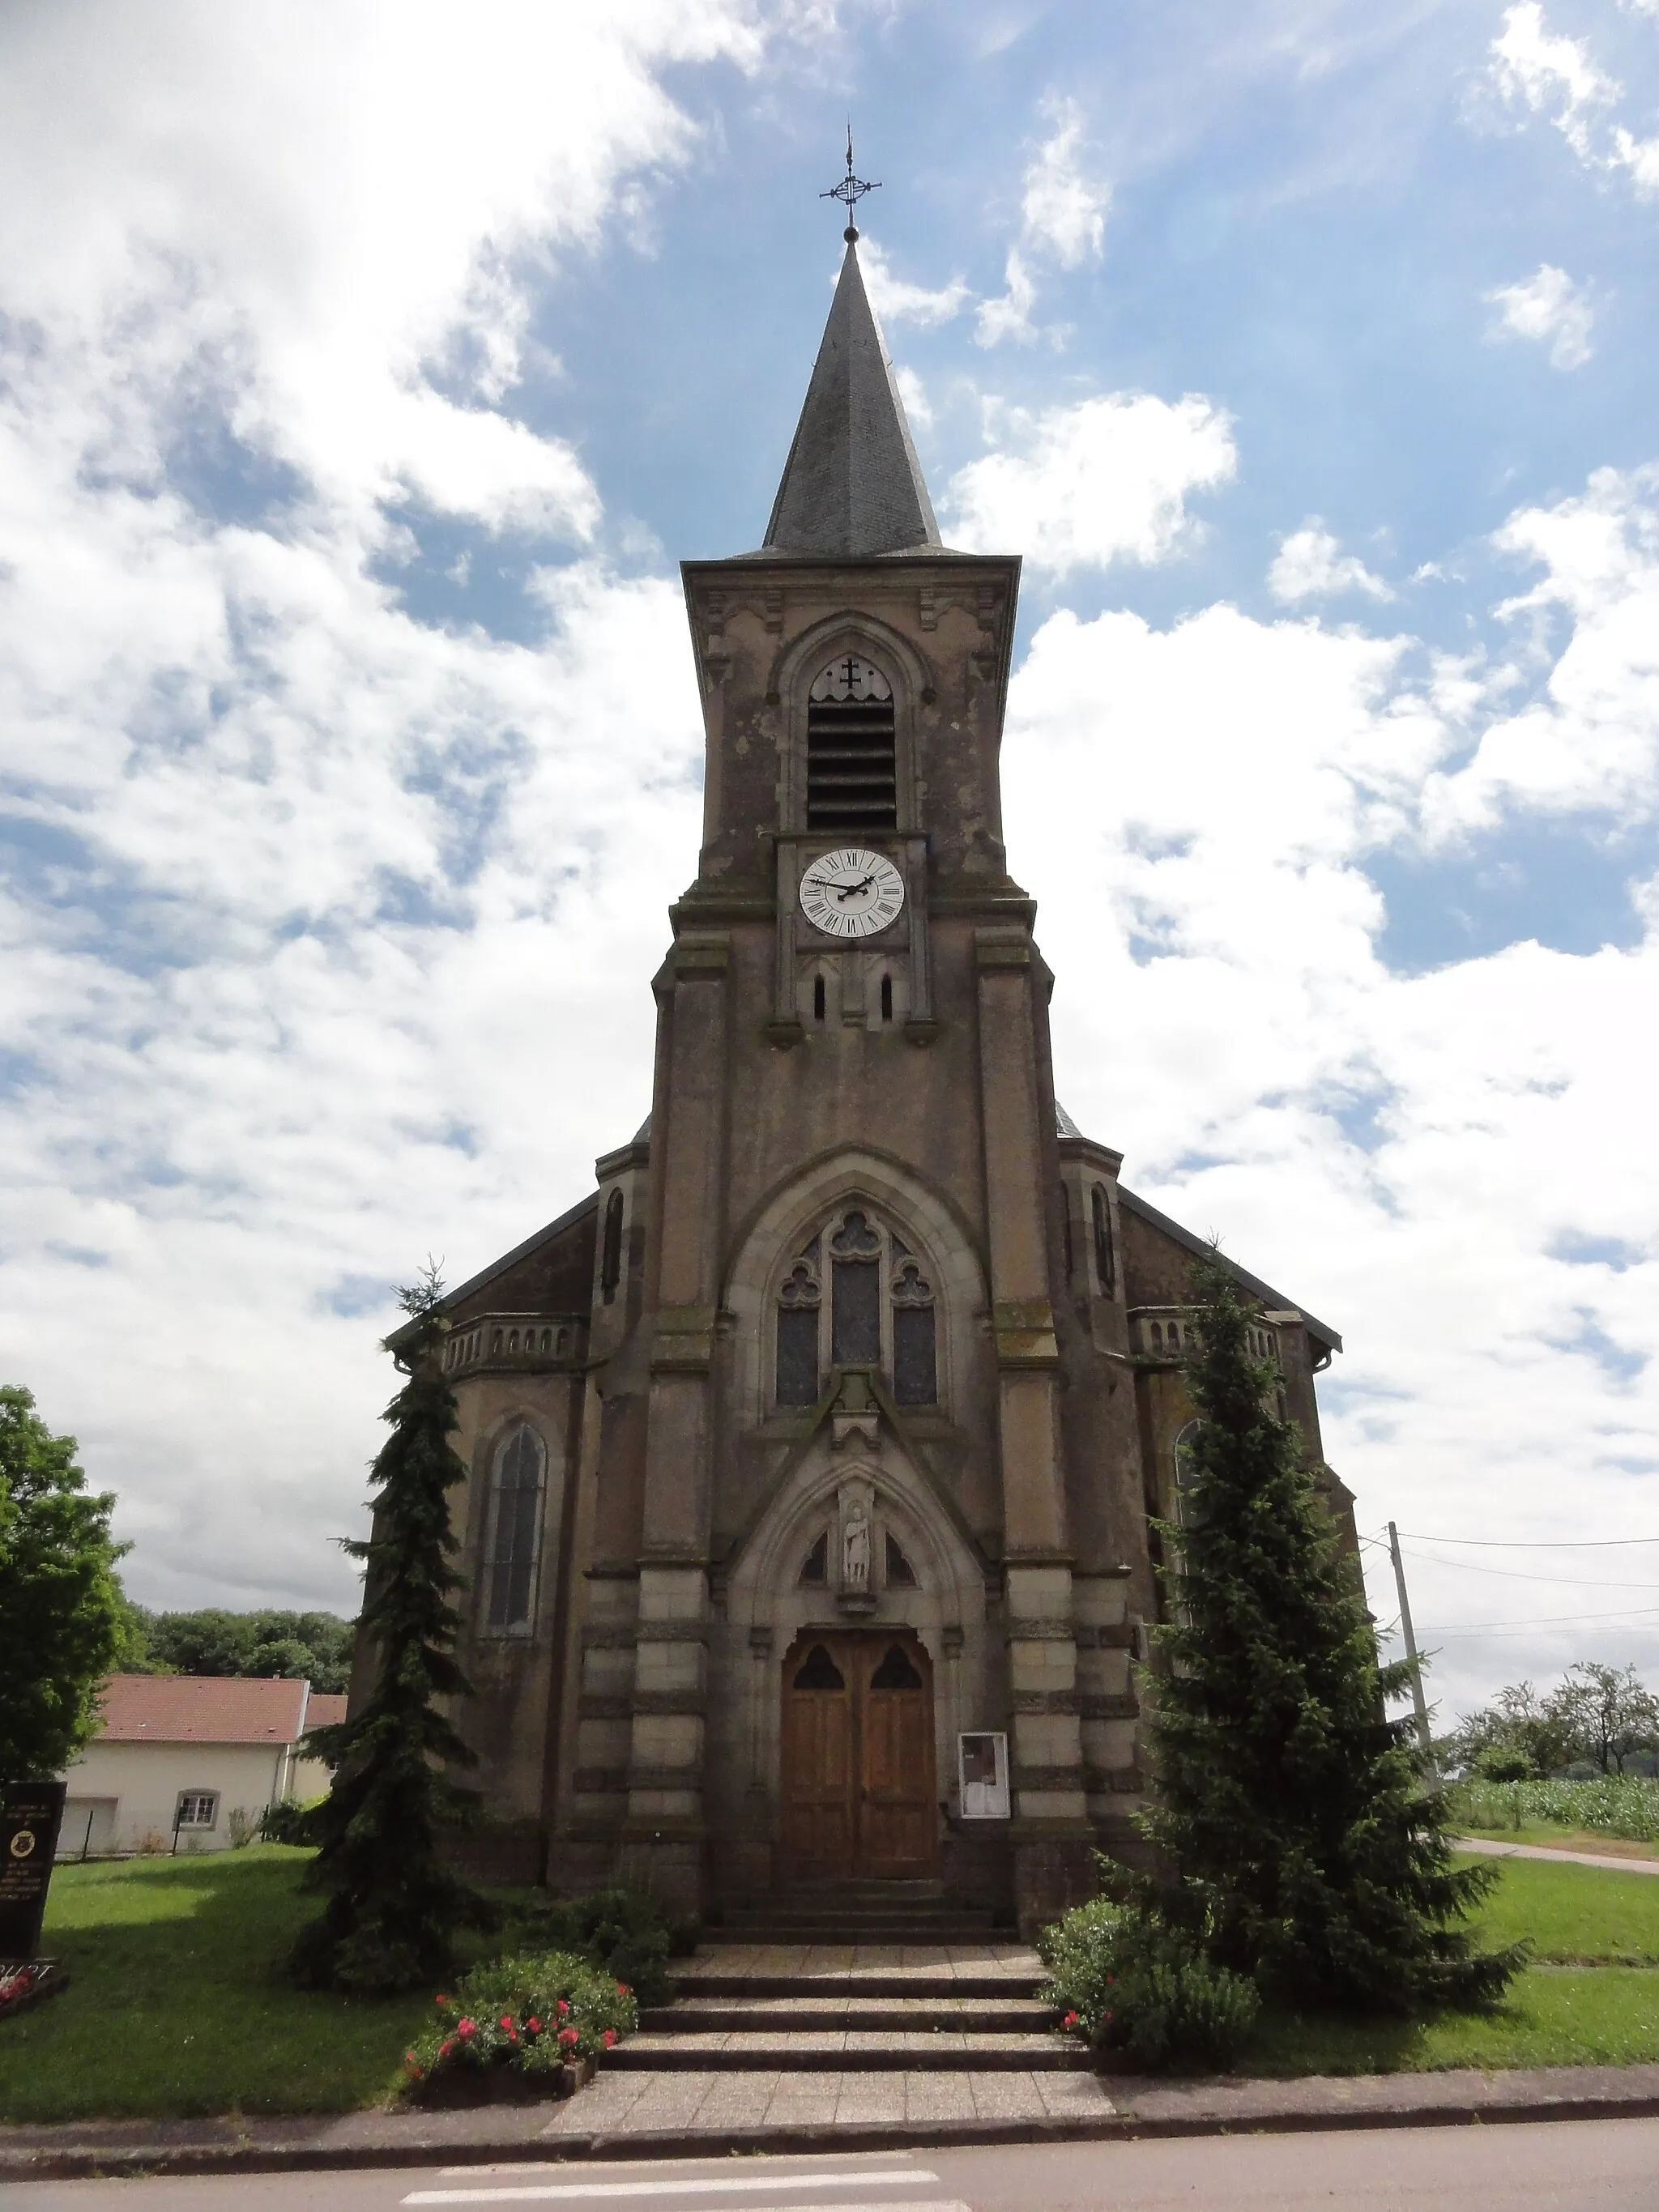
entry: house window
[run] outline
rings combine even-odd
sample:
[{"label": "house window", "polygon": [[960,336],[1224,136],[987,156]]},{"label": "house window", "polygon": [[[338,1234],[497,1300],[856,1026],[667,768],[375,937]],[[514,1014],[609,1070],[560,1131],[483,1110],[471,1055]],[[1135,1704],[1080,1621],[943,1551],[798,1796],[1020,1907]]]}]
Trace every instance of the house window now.
[{"label": "house window", "polygon": [[175,1821],[175,1830],[209,1831],[216,1827],[219,1802],[218,1792],[187,1790],[179,1794]]},{"label": "house window", "polygon": [[621,1277],[624,1202],[621,1189],[616,1188],[611,1192],[605,1206],[602,1245],[600,1279],[603,1300],[607,1304],[613,1302]]},{"label": "house window", "polygon": [[921,1263],[900,1237],[865,1206],[841,1209],[792,1260],[775,1299],[775,1400],[781,1407],[816,1405],[832,1367],[868,1367],[883,1371],[897,1404],[928,1407],[939,1402],[936,1306],[933,1283]]},{"label": "house window", "polygon": [[806,826],[808,830],[890,830],[896,826],[896,723],[892,689],[886,677],[868,660],[846,653],[825,668],[810,687],[807,720]]},{"label": "house window", "polygon": [[527,1633],[532,1627],[540,1528],[545,1453],[540,1437],[529,1425],[520,1425],[506,1438],[497,1451],[492,1501],[492,1523],[488,1558],[487,1624],[496,1633]]},{"label": "house window", "polygon": [[1096,1271],[1101,1295],[1110,1297],[1115,1293],[1115,1256],[1107,1194],[1102,1186],[1097,1185],[1092,1188],[1091,1203],[1092,1234]]}]

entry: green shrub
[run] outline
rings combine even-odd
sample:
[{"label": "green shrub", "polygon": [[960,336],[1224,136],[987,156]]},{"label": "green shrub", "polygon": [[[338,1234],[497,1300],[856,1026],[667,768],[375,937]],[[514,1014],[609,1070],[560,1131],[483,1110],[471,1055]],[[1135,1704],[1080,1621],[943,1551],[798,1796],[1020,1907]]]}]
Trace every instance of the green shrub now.
[{"label": "green shrub", "polygon": [[613,1888],[520,1909],[514,1920],[522,1941],[548,1948],[580,1954],[615,1980],[628,1984],[646,2005],[661,2003],[670,1991],[666,1960],[694,1949],[701,1929],[696,1920],[672,1917],[652,1899],[624,1888]]},{"label": "green shrub", "polygon": [[1065,2015],[1064,2025],[1100,2050],[1118,2052],[1150,2071],[1186,2066],[1220,2071],[1231,2065],[1255,2027],[1260,2010],[1260,1995],[1250,1979],[1211,1962],[1195,1939],[1133,1907],[1101,1898],[1071,1911],[1040,1933],[1036,1947],[1051,1975],[1046,1995]]},{"label": "green shrub", "polygon": [[315,1814],[322,1802],[321,1798],[303,1805],[292,1798],[270,1802],[260,1818],[258,1832],[262,1841],[295,1846],[314,1848],[318,1839],[315,1831]]},{"label": "green shrub", "polygon": [[621,1982],[568,1951],[501,1959],[468,1972],[451,1992],[436,1996],[437,2021],[404,2053],[404,2093],[416,2095],[435,2074],[508,2067],[529,2073],[552,2073],[564,2063],[601,2056],[637,2027],[638,2010],[634,1993]]}]

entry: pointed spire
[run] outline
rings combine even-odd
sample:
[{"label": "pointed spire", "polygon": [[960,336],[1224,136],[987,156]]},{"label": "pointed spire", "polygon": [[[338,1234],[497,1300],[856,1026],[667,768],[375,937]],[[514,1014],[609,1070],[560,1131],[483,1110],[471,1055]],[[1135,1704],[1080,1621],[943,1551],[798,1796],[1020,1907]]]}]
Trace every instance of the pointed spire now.
[{"label": "pointed spire", "polygon": [[764,539],[764,551],[856,558],[939,547],[940,538],[885,346],[864,286],[850,222],[847,251],[817,362]]}]

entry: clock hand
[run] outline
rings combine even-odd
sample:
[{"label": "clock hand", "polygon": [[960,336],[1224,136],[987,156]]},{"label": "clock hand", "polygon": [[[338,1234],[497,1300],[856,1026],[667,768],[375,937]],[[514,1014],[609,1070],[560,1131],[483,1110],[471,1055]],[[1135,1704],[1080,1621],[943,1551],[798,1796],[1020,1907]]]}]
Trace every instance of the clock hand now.
[{"label": "clock hand", "polygon": [[837,890],[836,896],[840,902],[844,902],[850,896],[868,890],[875,879],[873,875],[867,875],[859,882],[848,884]]}]

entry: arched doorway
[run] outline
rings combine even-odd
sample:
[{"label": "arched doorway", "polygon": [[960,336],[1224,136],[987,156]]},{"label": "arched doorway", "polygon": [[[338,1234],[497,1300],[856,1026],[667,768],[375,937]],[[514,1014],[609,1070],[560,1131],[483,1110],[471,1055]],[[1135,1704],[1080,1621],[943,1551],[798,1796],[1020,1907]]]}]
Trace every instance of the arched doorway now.
[{"label": "arched doorway", "polygon": [[785,1659],[782,1682],[782,1870],[786,1880],[911,1879],[930,1877],[936,1870],[937,1846],[932,1664],[924,1648],[910,1631],[805,1632]]}]

